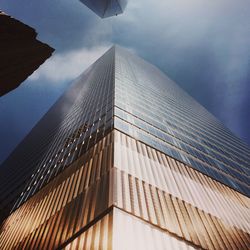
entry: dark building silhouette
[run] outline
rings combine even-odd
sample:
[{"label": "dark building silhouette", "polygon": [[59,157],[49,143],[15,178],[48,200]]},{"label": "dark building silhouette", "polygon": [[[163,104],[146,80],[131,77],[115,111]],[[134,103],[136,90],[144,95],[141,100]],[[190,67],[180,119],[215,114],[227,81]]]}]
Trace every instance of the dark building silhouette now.
[{"label": "dark building silhouette", "polygon": [[1,96],[16,88],[30,75],[48,58],[50,57],[54,49],[47,45],[41,42],[36,39],[37,34],[34,29],[11,17],[0,11],[0,59],[0,96]]},{"label": "dark building silhouette", "polygon": [[104,18],[117,15],[123,13],[125,9],[127,4],[127,0],[79,0],[83,3],[90,9],[102,18]]},{"label": "dark building silhouette", "polygon": [[250,149],[212,115],[157,68],[134,55],[115,45],[101,57],[81,75],[53,106],[3,164],[1,168],[0,183],[2,212],[5,218],[0,230],[0,249],[142,249],[249,249],[250,242],[249,207],[249,175]]}]

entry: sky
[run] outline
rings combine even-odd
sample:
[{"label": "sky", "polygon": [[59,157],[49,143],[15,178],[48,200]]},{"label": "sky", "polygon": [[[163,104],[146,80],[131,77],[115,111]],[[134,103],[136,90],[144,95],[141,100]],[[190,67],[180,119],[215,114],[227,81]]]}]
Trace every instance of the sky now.
[{"label": "sky", "polygon": [[249,0],[218,0],[214,1],[204,0],[129,0],[124,14],[102,20],[78,0],[44,0],[40,1],[28,0],[22,0],[21,5],[19,0],[0,0],[0,9],[36,29],[39,40],[48,44],[55,49],[53,56],[49,59],[23,83],[15,90],[0,98],[0,163],[8,156],[76,77],[80,74],[114,44],[125,47],[158,67],[220,120],[235,134],[250,146],[250,17],[249,13],[250,5]]}]

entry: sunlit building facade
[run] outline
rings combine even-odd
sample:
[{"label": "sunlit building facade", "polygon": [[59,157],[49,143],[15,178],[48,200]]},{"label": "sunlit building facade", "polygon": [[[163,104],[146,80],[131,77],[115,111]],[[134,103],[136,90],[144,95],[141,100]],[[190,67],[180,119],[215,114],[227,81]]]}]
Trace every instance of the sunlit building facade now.
[{"label": "sunlit building facade", "polygon": [[104,18],[114,16],[116,16],[123,13],[127,5],[127,0],[79,0],[85,5],[99,16],[99,17]]},{"label": "sunlit building facade", "polygon": [[250,243],[249,185],[250,149],[227,129],[213,116],[158,69],[140,58],[115,45],[101,57],[81,75],[54,105],[4,163],[0,183],[2,210],[5,214],[0,233],[0,249],[141,249],[156,250],[175,249],[249,249]]}]

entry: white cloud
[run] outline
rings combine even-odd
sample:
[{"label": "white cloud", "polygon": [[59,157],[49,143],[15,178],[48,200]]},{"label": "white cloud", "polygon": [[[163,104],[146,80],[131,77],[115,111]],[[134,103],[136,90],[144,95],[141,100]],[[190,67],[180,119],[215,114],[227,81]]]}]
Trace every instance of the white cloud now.
[{"label": "white cloud", "polygon": [[89,66],[93,63],[112,46],[108,45],[101,45],[103,46],[98,46],[90,48],[91,49],[83,48],[79,49],[56,54],[56,53],[34,72],[28,79],[29,81],[45,80],[51,83],[59,83],[66,80],[72,80],[78,76]]}]

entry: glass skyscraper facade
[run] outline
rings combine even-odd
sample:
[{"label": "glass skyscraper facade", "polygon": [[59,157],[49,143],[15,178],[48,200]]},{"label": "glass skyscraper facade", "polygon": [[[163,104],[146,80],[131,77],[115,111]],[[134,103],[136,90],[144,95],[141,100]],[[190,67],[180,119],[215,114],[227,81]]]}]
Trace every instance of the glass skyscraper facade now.
[{"label": "glass skyscraper facade", "polygon": [[116,58],[115,103],[115,127],[135,138],[161,151],[166,154],[187,164],[199,171],[246,195],[250,196],[249,183],[250,152],[248,147],[237,138],[207,111],[155,67],[132,55],[124,55],[122,50]]},{"label": "glass skyscraper facade", "polygon": [[125,9],[127,4],[127,0],[104,0],[106,1],[100,0],[79,0],[99,16],[102,18],[104,18],[114,16],[123,13],[123,12]]},{"label": "glass skyscraper facade", "polygon": [[163,249],[249,249],[250,244],[249,205],[249,181],[250,149],[204,108],[153,65],[115,45],[78,77],[69,89],[54,105],[4,163],[1,169],[1,212],[3,221],[0,233],[0,249]]}]

